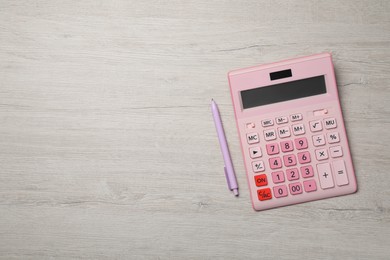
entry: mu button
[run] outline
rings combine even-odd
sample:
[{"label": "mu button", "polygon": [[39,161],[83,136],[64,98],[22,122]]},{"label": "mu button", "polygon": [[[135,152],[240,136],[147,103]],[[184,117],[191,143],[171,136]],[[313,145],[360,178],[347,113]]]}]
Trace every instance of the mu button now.
[{"label": "mu button", "polygon": [[257,191],[258,199],[261,201],[272,199],[271,189],[269,188],[263,188],[265,189],[261,189]]},{"label": "mu button", "polygon": [[254,176],[255,182],[257,187],[266,186],[268,184],[267,177],[265,174],[261,174],[261,175]]}]

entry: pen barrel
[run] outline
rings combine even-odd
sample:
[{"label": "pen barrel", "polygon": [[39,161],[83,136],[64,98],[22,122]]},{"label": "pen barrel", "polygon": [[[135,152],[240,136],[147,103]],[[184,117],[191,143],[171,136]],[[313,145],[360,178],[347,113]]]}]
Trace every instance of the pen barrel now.
[{"label": "pen barrel", "polygon": [[237,189],[238,187],[234,170],[230,155],[226,138],[219,111],[218,107],[214,101],[212,101],[212,111],[218,137],[220,145],[221,150],[225,164],[226,170],[227,180],[229,184],[229,188],[232,189]]}]

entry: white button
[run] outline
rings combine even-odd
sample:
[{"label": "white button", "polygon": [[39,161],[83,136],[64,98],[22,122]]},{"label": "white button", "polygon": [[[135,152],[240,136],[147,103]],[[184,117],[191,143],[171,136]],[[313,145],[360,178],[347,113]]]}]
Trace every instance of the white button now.
[{"label": "white button", "polygon": [[290,116],[291,121],[295,122],[293,121],[299,121],[303,119],[303,118],[302,114],[299,113],[297,114],[290,115]]},{"label": "white button", "polygon": [[274,123],[273,119],[264,119],[266,120],[262,120],[261,123],[263,127],[271,126],[275,124]]},{"label": "white button", "polygon": [[325,149],[319,149],[315,151],[316,156],[317,160],[325,160],[329,158],[328,155],[327,150]]},{"label": "white button", "polygon": [[322,122],[319,120],[315,120],[317,121],[311,121],[309,122],[310,128],[311,131],[314,132],[321,131],[322,129]]},{"label": "white button", "polygon": [[265,130],[264,133],[264,137],[266,141],[275,140],[276,138],[276,131],[273,129],[269,129],[271,130]]},{"label": "white button", "polygon": [[327,137],[328,143],[333,144],[331,143],[336,143],[340,142],[340,140],[339,133],[337,132],[333,132],[331,133],[327,133]]},{"label": "white button", "polygon": [[324,120],[325,128],[328,129],[336,128],[337,127],[337,123],[335,118],[329,118]]},{"label": "white button", "polygon": [[246,126],[247,129],[251,129],[255,128],[255,124],[253,123],[247,123]]},{"label": "white button", "polygon": [[334,146],[336,147],[331,147],[329,148],[331,157],[335,158],[337,157],[341,157],[343,155],[342,148],[341,146]]},{"label": "white button", "polygon": [[259,138],[257,133],[250,133],[246,135],[248,144],[252,144],[257,143],[259,142]]},{"label": "white button", "polygon": [[253,147],[249,149],[251,159],[252,158],[258,158],[262,156],[262,153],[260,147]]},{"label": "white button", "polygon": [[288,118],[285,116],[283,117],[277,117],[276,119],[276,123],[279,124],[283,124],[288,122]]},{"label": "white button", "polygon": [[322,189],[325,189],[334,187],[334,183],[333,178],[331,171],[330,164],[328,163],[324,163],[322,164],[318,164],[317,167],[318,174],[320,182],[320,185]]},{"label": "white button", "polygon": [[333,165],[336,182],[338,186],[346,185],[349,183],[348,180],[347,174],[344,161],[342,160],[337,161],[333,162]]},{"label": "white button", "polygon": [[291,135],[290,130],[288,126],[284,127],[278,128],[279,137],[282,138],[290,137]]},{"label": "white button", "polygon": [[325,139],[324,135],[320,134],[321,135],[315,135],[312,137],[314,146],[320,146],[325,145]]},{"label": "white button", "polygon": [[300,135],[305,134],[305,129],[303,124],[295,124],[297,125],[292,125],[292,128],[294,135]]},{"label": "white button", "polygon": [[252,162],[252,168],[254,172],[261,172],[265,170],[264,163],[263,161],[254,161],[256,162]]}]

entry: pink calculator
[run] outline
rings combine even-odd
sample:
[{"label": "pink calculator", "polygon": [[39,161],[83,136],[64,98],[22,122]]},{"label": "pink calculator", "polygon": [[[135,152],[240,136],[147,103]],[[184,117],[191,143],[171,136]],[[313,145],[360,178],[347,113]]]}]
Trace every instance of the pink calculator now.
[{"label": "pink calculator", "polygon": [[231,93],[246,171],[253,207],[256,211],[321,199],[353,193],[357,190],[356,180],[339,100],[337,88],[331,56],[328,52],[316,55],[231,71],[228,75]]}]

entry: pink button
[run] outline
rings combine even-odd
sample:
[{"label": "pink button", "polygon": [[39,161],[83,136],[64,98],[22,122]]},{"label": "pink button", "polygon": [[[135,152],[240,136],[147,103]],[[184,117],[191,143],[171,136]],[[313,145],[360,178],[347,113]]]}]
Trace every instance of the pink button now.
[{"label": "pink button", "polygon": [[303,164],[311,162],[311,160],[310,153],[308,152],[300,152],[302,153],[298,153],[298,159],[300,164]]},{"label": "pink button", "polygon": [[290,193],[293,195],[300,194],[302,193],[302,187],[301,183],[297,182],[295,183],[293,183],[289,184]]},{"label": "pink button", "polygon": [[303,182],[305,192],[309,192],[316,191],[317,189],[316,183],[315,180],[308,180]]},{"label": "pink button", "polygon": [[305,149],[308,147],[308,143],[306,138],[304,137],[300,138],[295,139],[295,145],[296,149],[300,150]]},{"label": "pink button", "polygon": [[298,180],[299,178],[299,173],[297,168],[293,168],[291,169],[287,169],[286,171],[287,179],[290,181],[294,180]]},{"label": "pink button", "polygon": [[284,174],[283,171],[279,171],[275,172],[272,172],[272,179],[275,184],[284,182],[285,180]]},{"label": "pink button", "polygon": [[282,152],[288,152],[293,151],[293,142],[291,141],[284,141],[279,144],[281,144],[281,148]]},{"label": "pink button", "polygon": [[286,185],[279,185],[281,186],[277,186],[273,187],[274,195],[277,198],[284,197],[288,195],[288,193]]},{"label": "pink button", "polygon": [[297,161],[296,160],[296,156],[292,154],[288,155],[285,155],[283,158],[285,166],[287,166],[287,167],[296,165]]},{"label": "pink button", "polygon": [[278,143],[273,143],[271,144],[267,144],[266,146],[267,154],[270,155],[278,154],[279,152],[279,147]]},{"label": "pink button", "polygon": [[305,166],[300,168],[302,177],[304,178],[313,177],[314,175],[313,167],[309,165],[310,166]]},{"label": "pink button", "polygon": [[275,158],[270,158],[269,160],[270,168],[273,169],[277,169],[282,167],[282,161],[280,157],[273,157]]}]

